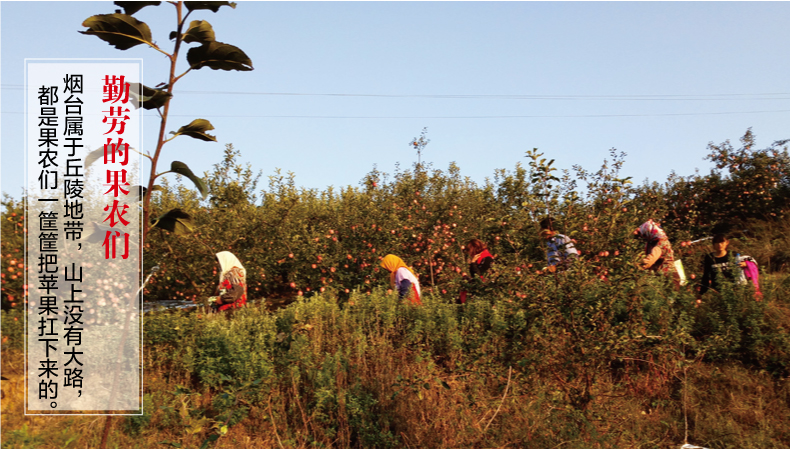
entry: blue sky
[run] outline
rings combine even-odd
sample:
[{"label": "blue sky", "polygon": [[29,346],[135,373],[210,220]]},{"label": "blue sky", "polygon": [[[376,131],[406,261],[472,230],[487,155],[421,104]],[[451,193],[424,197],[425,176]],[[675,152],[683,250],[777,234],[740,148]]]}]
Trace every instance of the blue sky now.
[{"label": "blue sky", "polygon": [[[200,175],[221,159],[225,143],[232,143],[254,170],[270,176],[276,168],[296,173],[296,185],[312,188],[355,185],[374,167],[389,173],[416,162],[416,153],[408,144],[426,126],[430,140],[422,159],[443,170],[454,160],[463,174],[480,183],[498,168],[512,169],[535,146],[564,169],[576,164],[595,171],[612,148],[628,153],[624,173],[637,180],[663,181],[672,170],[684,176],[709,169],[706,146],[729,139],[736,144],[748,127],[753,127],[760,148],[790,137],[790,26],[789,2],[616,2],[610,3],[576,2],[239,2],[237,8],[195,12],[190,18],[210,21],[219,41],[239,46],[253,60],[254,72],[193,71],[176,84],[168,132],[201,117],[213,123],[218,144],[180,137],[165,146],[162,161],[182,160]],[[77,33],[84,18],[116,10],[111,2],[1,2],[0,7],[2,191],[19,198],[22,184],[24,58],[143,58],[145,83],[151,87],[165,80],[167,66],[164,56],[142,45],[126,51],[117,50],[95,37]],[[174,7],[166,3],[143,9],[134,15],[149,25],[158,44],[169,50],[168,33],[175,28]],[[159,122],[154,112],[145,111],[143,149],[153,151]],[[186,70],[186,60],[180,60],[180,71]]]}]

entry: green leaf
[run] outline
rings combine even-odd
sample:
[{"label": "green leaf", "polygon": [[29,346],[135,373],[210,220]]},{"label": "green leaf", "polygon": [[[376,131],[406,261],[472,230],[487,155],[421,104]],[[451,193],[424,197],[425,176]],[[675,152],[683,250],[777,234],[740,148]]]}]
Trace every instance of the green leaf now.
[{"label": "green leaf", "polygon": [[215,41],[215,34],[211,25],[207,21],[199,20],[195,20],[190,23],[189,27],[182,36],[183,42],[187,43],[198,42],[202,44]]},{"label": "green leaf", "polygon": [[126,50],[142,43],[152,44],[152,37],[150,29],[146,24],[129,15],[123,14],[115,13],[113,14],[95,15],[85,20],[82,25],[89,28],[87,31],[80,31],[81,34],[91,35],[95,35],[120,50]]},{"label": "green leaf", "polygon": [[135,13],[144,7],[149,6],[158,6],[162,1],[115,1],[114,4],[124,9],[125,14],[130,15]]},{"label": "green leaf", "polygon": [[194,183],[198,190],[201,194],[203,199],[205,199],[208,193],[208,189],[206,185],[202,179],[196,176],[186,164],[182,162],[178,161],[173,161],[171,164],[171,169],[170,171],[184,176],[190,179]]},{"label": "green leaf", "polygon": [[214,434],[210,435],[209,435],[207,439],[203,441],[202,446],[201,444],[200,449],[204,449],[208,448],[209,444],[216,441],[218,438],[219,440],[220,435]]},{"label": "green leaf", "polygon": [[188,1],[184,3],[189,11],[198,10],[210,10],[216,13],[221,6],[228,6],[235,9],[236,3],[232,2],[222,1]]},{"label": "green leaf", "polygon": [[191,49],[187,52],[187,60],[191,68],[195,70],[206,67],[216,70],[226,70],[249,71],[253,70],[252,63],[249,57],[239,48],[229,44],[213,41]]},{"label": "green leaf", "polygon": [[156,109],[164,106],[168,99],[172,97],[172,94],[163,89],[153,88],[148,87],[139,83],[130,83],[130,94],[133,105],[138,109],[141,105],[145,110]]},{"label": "green leaf", "polygon": [[192,434],[194,435],[202,432],[203,431],[203,427],[207,424],[209,420],[205,417],[202,417],[198,420],[193,422],[187,432]]},{"label": "green leaf", "polygon": [[217,141],[216,137],[208,134],[205,132],[214,129],[213,125],[208,120],[202,119],[195,119],[190,124],[183,126],[177,131],[170,134],[179,135],[184,135],[205,141]]},{"label": "green leaf", "polygon": [[[187,419],[189,416],[189,411],[186,402],[182,402],[180,412],[179,410],[179,415],[180,415],[182,419]],[[178,326],[174,329],[178,330]]]},{"label": "green leaf", "polygon": [[[146,187],[139,185],[135,185],[130,187],[129,191],[129,195],[131,198],[131,202],[137,202],[142,200],[144,196],[147,191]],[[165,191],[165,189],[158,185],[154,185],[152,189],[154,191]]]},{"label": "green leaf", "polygon": [[178,235],[184,235],[193,232],[195,227],[192,217],[187,213],[178,208],[175,208],[164,214],[155,220],[152,226],[163,229]]}]

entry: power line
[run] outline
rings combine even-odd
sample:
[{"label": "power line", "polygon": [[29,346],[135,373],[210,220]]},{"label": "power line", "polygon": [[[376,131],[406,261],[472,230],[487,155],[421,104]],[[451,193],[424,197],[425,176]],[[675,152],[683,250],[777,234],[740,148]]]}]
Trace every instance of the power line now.
[{"label": "power line", "polygon": [[[230,115],[204,114],[213,118],[285,118],[308,119],[388,119],[392,120],[403,119],[507,119],[530,118],[603,118],[626,117],[658,117],[681,116],[727,115],[748,114],[779,113],[788,113],[790,110],[764,110],[760,111],[736,111],[714,112],[684,113],[627,114],[589,114],[567,115],[502,115],[480,116],[342,116],[320,115]],[[172,114],[168,117],[194,117],[201,114]],[[25,113],[17,111],[3,111],[2,114],[9,114],[20,115]],[[144,114],[143,118],[161,118],[156,114]]]},{"label": "power line", "polygon": [[[743,100],[790,100],[790,93],[740,93],[718,94],[683,94],[639,95],[544,95],[504,94],[384,94],[360,93],[310,93],[286,92],[222,91],[177,90],[175,94],[206,95],[232,95],[255,96],[325,97],[366,98],[458,99],[488,100],[588,100],[631,101],[720,101]],[[2,89],[15,90],[24,90],[24,85],[1,85]]]},{"label": "power line", "polygon": [[[680,116],[723,115],[748,114],[775,113],[788,113],[790,110],[768,110],[764,111],[742,111],[720,112],[696,113],[670,113],[648,114],[595,114],[573,115],[505,115],[483,116],[337,116],[313,115],[211,115],[212,118],[294,118],[317,119],[436,119],[498,119],[521,118],[596,118],[619,117],[647,117]],[[168,114],[172,117],[193,117],[196,115],[184,114]],[[159,115],[147,115],[146,113],[145,118],[152,117],[159,118]]]},{"label": "power line", "polygon": [[338,97],[379,98],[458,99],[489,100],[597,100],[624,101],[720,101],[743,100],[790,100],[790,93],[748,94],[720,94],[698,95],[501,95],[491,94],[483,95],[455,94],[451,95],[427,94],[358,94],[336,93],[302,93],[282,92],[278,93],[221,91],[212,92],[208,91],[195,91],[183,90],[176,93],[191,94],[224,95],[289,96],[315,96]]},{"label": "power line", "polygon": [[[686,95],[678,94],[652,95],[432,95],[410,94],[365,94],[331,93],[257,92],[223,91],[201,91],[179,90],[176,94],[211,95],[306,96],[376,98],[400,98],[498,100],[612,100],[635,101],[720,101],[743,100],[790,100],[790,93],[743,93]],[[285,118],[308,119],[479,119],[550,118],[593,118],[694,116],[778,113],[790,112],[790,110],[759,110],[757,111],[735,111],[680,113],[618,114],[582,114],[560,115],[491,115],[469,116],[366,116],[300,115],[209,115],[216,118]],[[1,85],[2,89],[23,90],[23,85]],[[180,114],[169,114],[173,117],[191,117],[194,115]],[[15,111],[3,111],[4,114],[23,114]],[[143,114],[147,118],[160,116],[153,114]]]}]

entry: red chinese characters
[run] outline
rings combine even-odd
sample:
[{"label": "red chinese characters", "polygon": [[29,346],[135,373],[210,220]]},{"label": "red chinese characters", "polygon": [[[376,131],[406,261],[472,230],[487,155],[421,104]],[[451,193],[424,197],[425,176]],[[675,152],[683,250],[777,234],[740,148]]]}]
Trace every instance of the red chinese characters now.
[{"label": "red chinese characters", "polygon": [[[126,130],[126,126],[131,117],[127,113],[131,110],[121,105],[128,104],[130,83],[126,82],[124,75],[106,75],[104,79],[102,102],[112,104],[121,103],[117,106],[110,106],[109,110],[105,110],[102,122],[109,125],[109,130],[103,134],[117,135],[117,140],[113,141],[113,137],[108,137],[104,147],[104,164],[119,164],[125,167],[128,163],[130,147],[128,143],[124,143],[121,136]],[[113,197],[112,204],[107,204],[103,210],[109,213],[104,220],[113,228],[119,225],[125,227],[131,222],[124,217],[130,207],[122,201],[129,193],[127,177],[127,173],[125,169],[118,170],[108,166],[106,170],[106,185],[109,189],[104,193]],[[121,239],[123,243],[123,250],[120,255],[123,259],[127,259],[129,254],[129,233],[113,229],[106,231],[104,242],[105,259],[115,259],[120,253],[117,249],[117,240]]]},{"label": "red chinese characters", "polygon": [[104,77],[103,96],[103,102],[105,103],[109,102],[114,103],[120,102],[124,104],[128,102],[130,85],[129,83],[125,82],[125,76],[107,75]]}]

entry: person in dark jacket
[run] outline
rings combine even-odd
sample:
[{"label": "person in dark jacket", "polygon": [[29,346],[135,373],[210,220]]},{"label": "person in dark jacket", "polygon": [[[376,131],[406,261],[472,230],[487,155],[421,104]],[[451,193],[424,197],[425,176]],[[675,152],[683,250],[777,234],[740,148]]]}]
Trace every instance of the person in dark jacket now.
[{"label": "person in dark jacket", "polygon": [[710,289],[717,291],[721,291],[721,286],[724,279],[735,282],[739,273],[738,268],[746,265],[744,261],[739,264],[737,256],[732,252],[727,250],[729,243],[727,236],[723,234],[715,234],[712,242],[714,251],[705,255],[703,262],[703,275],[700,288],[699,295],[703,295]]},{"label": "person in dark jacket", "polygon": [[482,276],[491,266],[493,262],[493,257],[483,242],[478,239],[471,239],[465,246],[465,253],[469,261],[469,274],[472,276]]}]

